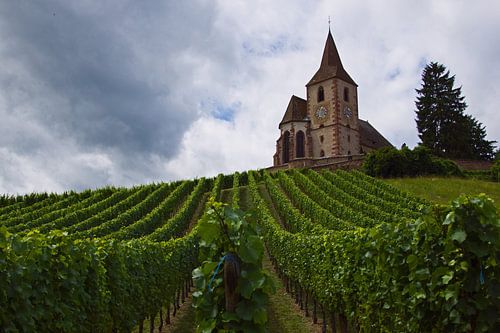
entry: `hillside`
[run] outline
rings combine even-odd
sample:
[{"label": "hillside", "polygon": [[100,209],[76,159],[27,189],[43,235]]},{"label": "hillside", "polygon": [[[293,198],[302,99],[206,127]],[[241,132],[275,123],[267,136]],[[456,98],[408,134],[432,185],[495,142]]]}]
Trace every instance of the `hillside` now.
[{"label": "hillside", "polygon": [[480,193],[484,193],[494,200],[497,208],[500,208],[500,184],[498,183],[471,179],[443,177],[420,177],[416,178],[407,178],[387,179],[386,182],[402,190],[413,193],[418,196],[426,199],[432,202],[443,204],[447,204],[461,194],[476,195]]},{"label": "hillside", "polygon": [[[130,188],[109,188],[57,195],[36,195],[3,199],[0,209],[0,261],[2,276],[0,287],[1,327],[8,331],[131,331],[155,318],[157,327],[171,321],[192,289],[191,272],[198,264],[198,223],[208,209],[207,198],[213,197],[234,207],[253,212],[260,226],[267,250],[266,266],[280,286],[278,295],[271,299],[268,310],[269,324],[273,331],[313,330],[318,329],[300,314],[300,310],[329,329],[334,326],[364,331],[376,330],[418,332],[436,328],[442,331],[455,331],[473,323],[486,328],[495,324],[498,305],[484,293],[498,283],[499,269],[489,261],[498,255],[498,218],[490,201],[484,198],[459,204],[468,212],[466,225],[461,208],[454,212],[455,217],[442,226],[443,211],[419,220],[423,213],[430,214],[431,202],[358,172],[294,170],[270,174],[264,171],[221,175],[215,178],[146,185]],[[469,238],[482,247],[480,266],[474,250],[468,250]],[[469,309],[476,309],[476,301],[484,310],[481,318]],[[284,295],[292,295],[297,307],[286,303]],[[192,326],[193,318],[182,309],[181,313]],[[460,293],[467,280],[468,295]],[[476,214],[483,214],[481,225],[475,219]],[[432,315],[435,321],[421,320]],[[482,232],[490,236],[483,241]]]}]

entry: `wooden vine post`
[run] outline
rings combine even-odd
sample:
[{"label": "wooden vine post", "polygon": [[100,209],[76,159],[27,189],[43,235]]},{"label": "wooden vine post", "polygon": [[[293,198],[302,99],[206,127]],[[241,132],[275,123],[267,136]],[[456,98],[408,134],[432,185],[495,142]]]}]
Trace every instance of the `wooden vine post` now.
[{"label": "wooden vine post", "polygon": [[236,291],[238,284],[238,280],[241,273],[240,260],[238,256],[232,253],[228,253],[225,257],[224,268],[224,275],[223,279],[224,283],[225,299],[225,307],[228,312],[235,312],[238,303],[240,299],[240,295]]}]

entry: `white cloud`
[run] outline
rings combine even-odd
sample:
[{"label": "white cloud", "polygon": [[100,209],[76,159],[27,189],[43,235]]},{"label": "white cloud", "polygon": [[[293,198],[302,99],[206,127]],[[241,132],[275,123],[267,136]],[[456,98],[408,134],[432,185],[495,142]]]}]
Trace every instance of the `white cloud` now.
[{"label": "white cloud", "polygon": [[[415,89],[419,87],[422,67],[429,60],[441,62],[455,75],[469,106],[467,112],[486,125],[489,140],[500,140],[500,113],[496,112],[497,99],[500,94],[500,65],[497,60],[500,53],[500,3],[485,1],[346,1],[200,1],[180,5],[163,5],[120,3],[106,5],[92,1],[71,5],[53,1],[60,10],[55,15],[75,15],[82,28],[72,33],[73,25],[51,26],[42,6],[24,5],[22,19],[2,20],[0,31],[20,32],[0,49],[0,84],[0,132],[0,191],[11,193],[29,191],[79,189],[109,184],[127,185],[158,180],[171,180],[271,166],[279,124],[291,95],[305,96],[305,85],[318,68],[327,34],[327,17],[332,15],[332,31],[345,68],[359,85],[360,118],[368,120],[396,146],[406,143],[413,147],[418,141],[414,117]],[[84,77],[74,67],[70,58],[56,78],[35,72],[27,54],[13,57],[8,44],[25,37],[26,26],[44,23],[34,29],[56,33],[57,40],[47,42],[50,47],[79,46],[81,69],[98,69]],[[45,54],[42,43],[28,43],[30,49],[19,50]],[[87,82],[100,83],[100,92],[81,91]],[[57,89],[52,83],[64,77],[71,79]],[[86,39],[68,44],[59,41],[71,40],[72,36]],[[50,57],[37,59],[51,64]],[[69,51],[54,49],[54,54]]]}]

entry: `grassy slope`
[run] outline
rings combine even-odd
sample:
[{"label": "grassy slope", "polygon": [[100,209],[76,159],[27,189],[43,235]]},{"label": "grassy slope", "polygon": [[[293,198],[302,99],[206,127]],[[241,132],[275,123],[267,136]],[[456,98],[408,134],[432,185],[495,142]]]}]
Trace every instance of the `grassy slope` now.
[{"label": "grassy slope", "polygon": [[387,179],[386,182],[403,190],[414,193],[419,196],[429,200],[433,202],[445,204],[456,198],[461,194],[469,194],[473,195],[481,193],[484,193],[494,200],[497,208],[500,209],[500,183],[489,182],[478,180],[458,178],[423,177],[416,178],[405,178]]}]

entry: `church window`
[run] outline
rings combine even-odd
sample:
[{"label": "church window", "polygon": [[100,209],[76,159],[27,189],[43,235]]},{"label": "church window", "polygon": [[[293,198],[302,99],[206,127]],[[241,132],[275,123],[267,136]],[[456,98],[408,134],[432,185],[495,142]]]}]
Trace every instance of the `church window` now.
[{"label": "church window", "polygon": [[350,155],[351,155],[351,151],[349,150],[347,154]]},{"label": "church window", "polygon": [[344,87],[344,101],[349,102],[349,89],[348,87]]},{"label": "church window", "polygon": [[303,131],[298,131],[296,135],[296,157],[299,158],[305,157],[304,141],[304,135]]},{"label": "church window", "polygon": [[322,144],[324,140],[324,136],[322,134],[320,137],[320,141]]},{"label": "church window", "polygon": [[290,132],[286,130],[283,136],[283,150],[282,154],[283,160],[283,164],[288,163],[290,159],[290,154],[289,150],[290,146]]},{"label": "church window", "polygon": [[318,93],[317,100],[319,102],[324,101],[324,90],[322,86],[321,85],[318,89]]},{"label": "church window", "polygon": [[350,139],[350,135],[347,135],[347,141],[350,142],[351,140]]},{"label": "church window", "polygon": [[324,150],[321,150],[320,153],[320,157],[324,157],[325,155],[325,154]]}]

